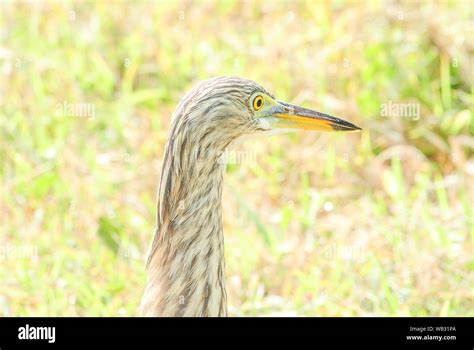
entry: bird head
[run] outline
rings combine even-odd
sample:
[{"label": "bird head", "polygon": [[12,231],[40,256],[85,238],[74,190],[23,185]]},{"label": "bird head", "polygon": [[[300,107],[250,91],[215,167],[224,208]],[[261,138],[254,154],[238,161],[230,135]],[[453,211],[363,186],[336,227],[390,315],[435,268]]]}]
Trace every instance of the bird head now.
[{"label": "bird head", "polygon": [[283,102],[277,99],[263,87],[253,81],[236,77],[219,77],[202,81],[193,88],[181,101],[178,106],[173,118],[176,125],[171,127],[171,133],[187,129],[187,135],[200,140],[201,144],[206,143],[205,139],[219,148],[226,146],[240,136],[262,132],[296,129],[330,132],[335,131],[358,131],[362,129],[345,120],[320,112]]},{"label": "bird head", "polygon": [[288,129],[300,129],[326,132],[339,131],[359,131],[362,129],[349,122],[324,113],[283,102],[278,100],[268,93],[263,90],[257,90],[249,97],[248,102],[251,112],[257,125],[263,130]]}]

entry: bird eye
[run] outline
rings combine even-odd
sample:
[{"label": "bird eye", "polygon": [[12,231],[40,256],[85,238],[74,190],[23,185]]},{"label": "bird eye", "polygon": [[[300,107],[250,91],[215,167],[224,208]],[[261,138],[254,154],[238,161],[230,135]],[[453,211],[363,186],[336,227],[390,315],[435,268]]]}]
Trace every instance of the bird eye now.
[{"label": "bird eye", "polygon": [[255,97],[253,101],[253,107],[255,111],[259,110],[263,105],[264,104],[264,100],[263,96],[259,95]]}]

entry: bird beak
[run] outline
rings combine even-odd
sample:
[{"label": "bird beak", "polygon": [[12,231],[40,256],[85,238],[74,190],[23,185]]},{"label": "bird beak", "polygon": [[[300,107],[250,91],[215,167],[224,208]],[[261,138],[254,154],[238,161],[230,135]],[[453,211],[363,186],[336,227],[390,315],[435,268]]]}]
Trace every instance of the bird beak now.
[{"label": "bird beak", "polygon": [[271,114],[271,123],[273,127],[280,128],[286,128],[310,130],[331,132],[332,131],[359,131],[363,129],[349,122],[324,113],[289,104],[281,101],[275,100],[276,103]]}]

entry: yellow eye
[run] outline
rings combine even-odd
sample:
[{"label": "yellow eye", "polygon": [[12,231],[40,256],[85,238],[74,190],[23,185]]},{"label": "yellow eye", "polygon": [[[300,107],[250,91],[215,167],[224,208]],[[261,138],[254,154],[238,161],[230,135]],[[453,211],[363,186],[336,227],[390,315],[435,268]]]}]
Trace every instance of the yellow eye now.
[{"label": "yellow eye", "polygon": [[259,95],[255,97],[253,101],[253,107],[255,111],[258,111],[262,107],[264,103],[264,99],[263,96]]}]

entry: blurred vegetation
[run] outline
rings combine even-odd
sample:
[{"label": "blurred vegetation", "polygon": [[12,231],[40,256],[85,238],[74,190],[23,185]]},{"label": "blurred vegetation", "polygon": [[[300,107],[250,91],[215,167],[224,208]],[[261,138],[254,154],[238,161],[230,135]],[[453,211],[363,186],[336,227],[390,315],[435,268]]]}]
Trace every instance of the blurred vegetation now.
[{"label": "blurred vegetation", "polygon": [[[0,239],[0,315],[40,316],[135,315],[145,282],[144,264],[155,225],[155,202],[163,148],[172,111],[183,94],[198,80],[219,75],[237,75],[257,81],[281,99],[338,115],[363,127],[361,134],[320,134],[305,132],[247,141],[237,151],[253,153],[255,161],[229,165],[224,188],[224,213],[229,310],[231,315],[402,316],[473,316],[474,254],[473,201],[474,196],[473,39],[473,5],[471,1],[418,2],[266,1],[126,2],[2,2],[0,23],[0,172],[1,176]],[[420,108],[419,117],[381,116],[383,105],[410,103]],[[66,107],[85,103],[95,108],[89,118],[68,112]]]}]

